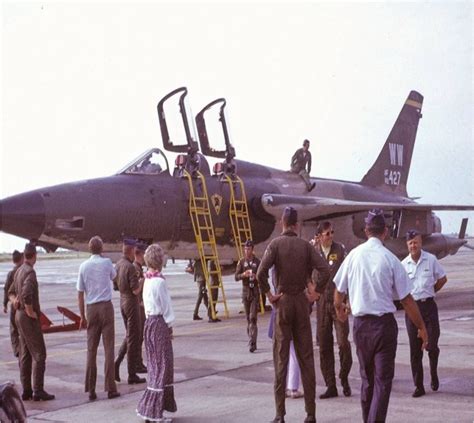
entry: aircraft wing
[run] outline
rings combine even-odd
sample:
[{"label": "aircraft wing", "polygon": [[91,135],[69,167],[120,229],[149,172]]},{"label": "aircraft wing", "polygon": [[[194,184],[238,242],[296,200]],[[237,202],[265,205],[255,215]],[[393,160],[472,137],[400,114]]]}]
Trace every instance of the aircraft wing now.
[{"label": "aircraft wing", "polygon": [[283,209],[288,206],[295,208],[298,212],[299,219],[303,220],[320,219],[327,219],[366,211],[375,208],[379,208],[385,211],[406,210],[421,211],[444,210],[474,210],[474,205],[451,205],[421,204],[409,201],[400,203],[394,202],[371,202],[365,201],[361,202],[357,201],[332,198],[300,196],[277,194],[264,194],[261,199],[262,205],[265,211],[275,217],[276,219],[280,219]]}]

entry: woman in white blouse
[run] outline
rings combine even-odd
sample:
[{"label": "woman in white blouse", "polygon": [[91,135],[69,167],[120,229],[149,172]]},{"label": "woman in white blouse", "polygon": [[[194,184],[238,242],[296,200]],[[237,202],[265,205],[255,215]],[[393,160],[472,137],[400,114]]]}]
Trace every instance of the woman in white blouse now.
[{"label": "woman in white blouse", "polygon": [[174,370],[172,340],[172,323],[175,318],[171,303],[171,299],[167,287],[165,278],[161,272],[164,260],[164,250],[157,244],[153,244],[147,248],[144,259],[148,267],[143,289],[143,300],[146,318],[144,329],[144,340],[147,357],[148,375],[148,385],[137,406],[137,414],[147,421],[171,422],[172,420],[163,416],[163,411],[175,412],[177,408],[174,396],[173,376]]}]

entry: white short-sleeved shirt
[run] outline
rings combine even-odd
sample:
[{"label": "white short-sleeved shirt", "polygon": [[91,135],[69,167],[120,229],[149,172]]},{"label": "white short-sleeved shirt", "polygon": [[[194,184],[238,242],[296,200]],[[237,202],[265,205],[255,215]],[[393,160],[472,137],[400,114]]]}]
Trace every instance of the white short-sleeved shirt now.
[{"label": "white short-sleeved shirt", "polygon": [[419,300],[434,297],[435,293],[434,287],[437,281],[447,275],[435,256],[423,250],[417,263],[409,255],[401,262],[409,276],[411,293],[415,300]]},{"label": "white short-sleeved shirt", "polygon": [[354,316],[375,315],[380,316],[387,313],[392,313],[397,311],[393,301],[405,298],[410,292],[410,286],[408,276],[399,259],[389,251],[377,237],[371,237],[364,243],[352,250],[343,262],[334,279],[338,291],[342,293],[348,293],[352,312]]},{"label": "white short-sleeved shirt", "polygon": [[78,291],[85,293],[85,300],[86,304],[92,304],[105,301],[110,301],[112,298],[112,292],[113,280],[116,276],[116,272],[111,260],[100,255],[92,255],[91,257],[80,265],[78,279],[76,287]]},{"label": "white short-sleeved shirt", "polygon": [[168,326],[172,326],[172,323],[175,319],[175,317],[165,279],[158,276],[157,277],[147,278],[145,279],[143,289],[143,302],[146,316],[155,315],[162,315]]}]

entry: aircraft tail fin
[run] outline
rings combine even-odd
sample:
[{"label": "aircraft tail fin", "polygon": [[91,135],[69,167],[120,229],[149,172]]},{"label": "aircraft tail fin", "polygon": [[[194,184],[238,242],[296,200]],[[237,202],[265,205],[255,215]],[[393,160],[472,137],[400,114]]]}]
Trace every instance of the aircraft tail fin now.
[{"label": "aircraft tail fin", "polygon": [[378,188],[398,195],[407,196],[407,192],[406,188],[415,140],[419,121],[422,116],[421,112],[423,100],[423,96],[415,91],[411,91],[401,110],[399,115],[378,157],[373,165],[362,179],[361,184]]}]

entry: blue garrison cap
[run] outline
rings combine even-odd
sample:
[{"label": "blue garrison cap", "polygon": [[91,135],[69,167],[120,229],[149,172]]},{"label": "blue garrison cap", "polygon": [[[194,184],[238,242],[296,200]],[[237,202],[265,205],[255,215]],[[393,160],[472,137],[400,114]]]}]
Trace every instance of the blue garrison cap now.
[{"label": "blue garrison cap", "polygon": [[384,213],[382,209],[373,209],[368,212],[366,219],[365,217],[365,222],[367,226],[378,227],[385,227],[386,225],[385,219],[384,217]]},{"label": "blue garrison cap", "polygon": [[137,242],[135,239],[131,238],[124,238],[123,241],[123,245],[130,246],[136,246]]},{"label": "blue garrison cap", "polygon": [[406,232],[406,240],[408,241],[413,239],[417,236],[422,234],[421,233],[415,229],[411,229]]},{"label": "blue garrison cap", "polygon": [[289,226],[294,225],[297,223],[298,216],[297,214],[297,210],[290,206],[289,206],[285,208],[283,212],[282,219],[285,224]]},{"label": "blue garrison cap", "polygon": [[254,242],[251,240],[249,239],[245,242],[244,247],[254,247]]},{"label": "blue garrison cap", "polygon": [[139,241],[137,241],[136,244],[136,249],[140,251],[146,251],[146,250],[148,246],[145,242]]}]

